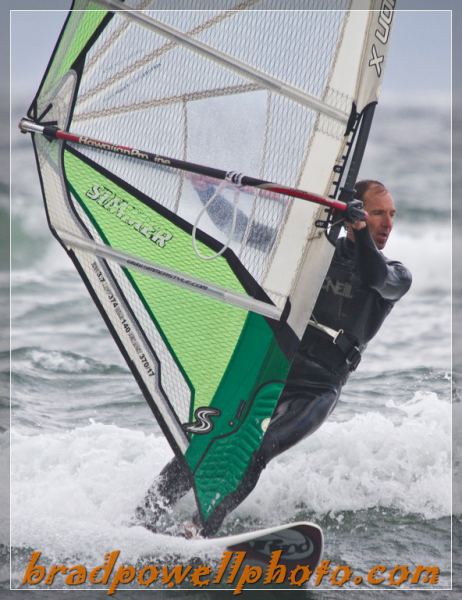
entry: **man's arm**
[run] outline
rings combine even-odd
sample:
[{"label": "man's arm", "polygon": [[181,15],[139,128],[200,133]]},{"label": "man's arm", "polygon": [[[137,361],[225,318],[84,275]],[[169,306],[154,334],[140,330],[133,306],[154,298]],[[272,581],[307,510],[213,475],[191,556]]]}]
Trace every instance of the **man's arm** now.
[{"label": "man's arm", "polygon": [[362,282],[369,287],[377,291],[383,299],[394,302],[400,299],[410,288],[412,281],[411,273],[399,261],[387,261],[383,255],[376,247],[367,227],[360,229],[353,229],[355,238],[359,269]]}]

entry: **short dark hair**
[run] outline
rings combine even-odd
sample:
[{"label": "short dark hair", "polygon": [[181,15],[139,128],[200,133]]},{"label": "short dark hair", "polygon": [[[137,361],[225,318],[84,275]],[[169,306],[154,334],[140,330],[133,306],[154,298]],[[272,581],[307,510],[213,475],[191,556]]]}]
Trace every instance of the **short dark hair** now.
[{"label": "short dark hair", "polygon": [[367,180],[363,180],[357,181],[354,187],[356,192],[354,197],[364,202],[364,196],[367,191],[372,188],[377,188],[377,192],[386,192],[388,191],[384,184],[379,181],[366,179]]}]

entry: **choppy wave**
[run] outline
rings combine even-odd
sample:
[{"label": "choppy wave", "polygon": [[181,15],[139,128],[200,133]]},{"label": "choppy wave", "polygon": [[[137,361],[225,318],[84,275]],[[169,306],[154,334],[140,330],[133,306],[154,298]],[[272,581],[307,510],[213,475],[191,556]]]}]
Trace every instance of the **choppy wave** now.
[{"label": "choppy wave", "polygon": [[419,513],[429,519],[450,515],[450,468],[451,404],[430,392],[417,392],[410,401],[395,408],[402,414],[398,422],[371,410],[358,414],[346,421],[325,423],[318,431],[289,454],[283,455],[267,469],[259,485],[259,490],[238,509],[241,515],[271,515],[275,507],[279,507],[279,518],[288,518],[301,506],[319,515],[379,507],[393,508],[406,513]]},{"label": "choppy wave", "polygon": [[[450,515],[450,404],[430,392],[419,392],[407,403],[396,408],[400,413],[400,421],[396,422],[372,411],[356,415],[347,421],[329,422],[292,452],[281,456],[267,467],[256,490],[235,512],[233,519],[265,525],[293,519],[294,515],[315,515],[318,520],[336,518],[339,523],[349,512],[384,509],[411,518],[436,519]],[[124,560],[134,561],[144,554],[153,551],[153,541],[157,552],[169,551],[184,552],[177,541],[153,535],[142,528],[130,526],[134,510],[154,476],[172,455],[165,442],[159,435],[93,422],[85,426],[59,432],[40,433],[13,430],[11,439],[12,459],[12,542],[15,547],[40,547],[48,556],[59,557],[73,555],[90,560],[98,559],[112,546],[122,550]],[[192,497],[184,501],[186,514],[192,509]]]},{"label": "choppy wave", "polygon": [[30,348],[21,348],[13,350],[11,354],[12,360],[22,374],[26,374],[32,377],[38,377],[47,373],[66,375],[91,374],[98,376],[103,375],[111,375],[123,373],[127,373],[127,371],[122,369],[117,365],[110,365],[93,360],[91,358],[77,355],[71,352],[47,351],[46,352],[39,348],[32,347]]}]

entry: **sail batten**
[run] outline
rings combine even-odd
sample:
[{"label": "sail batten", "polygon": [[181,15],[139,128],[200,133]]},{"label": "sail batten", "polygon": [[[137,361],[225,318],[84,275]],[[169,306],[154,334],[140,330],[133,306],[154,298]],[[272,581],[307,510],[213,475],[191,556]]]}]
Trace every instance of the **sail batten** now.
[{"label": "sail batten", "polygon": [[216,286],[212,286],[205,281],[193,278],[183,273],[164,268],[151,262],[141,260],[135,256],[81,238],[62,230],[55,231],[64,243],[71,248],[77,248],[99,257],[115,261],[121,265],[137,269],[148,274],[168,281],[175,285],[183,286],[196,292],[205,294],[218,300],[232,305],[240,307],[273,319],[279,319],[282,311],[276,307],[241,294],[233,293],[225,289]]}]

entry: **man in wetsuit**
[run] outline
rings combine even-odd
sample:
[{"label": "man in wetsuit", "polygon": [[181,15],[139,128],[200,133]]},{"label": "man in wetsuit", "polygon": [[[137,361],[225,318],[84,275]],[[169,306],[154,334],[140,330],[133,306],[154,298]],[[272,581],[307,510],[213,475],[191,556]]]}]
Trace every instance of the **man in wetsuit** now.
[{"label": "man in wetsuit", "polygon": [[[355,183],[356,197],[363,202],[367,218],[348,225],[347,236],[338,239],[332,261],[318,298],[311,318],[293,362],[287,381],[259,450],[254,457],[247,473],[236,494],[222,503],[200,533],[205,536],[213,535],[217,531],[226,515],[244,500],[255,486],[262,471],[270,460],[316,430],[334,409],[342,388],[351,372],[357,368],[366,345],[372,339],[395,304],[408,290],[411,284],[411,274],[401,263],[387,259],[381,252],[391,232],[395,215],[394,201],[389,191],[378,181],[366,180]],[[171,506],[190,489],[189,481],[179,460],[175,458],[162,471],[147,493],[143,503],[136,511],[137,518],[143,525],[155,531]]]}]

